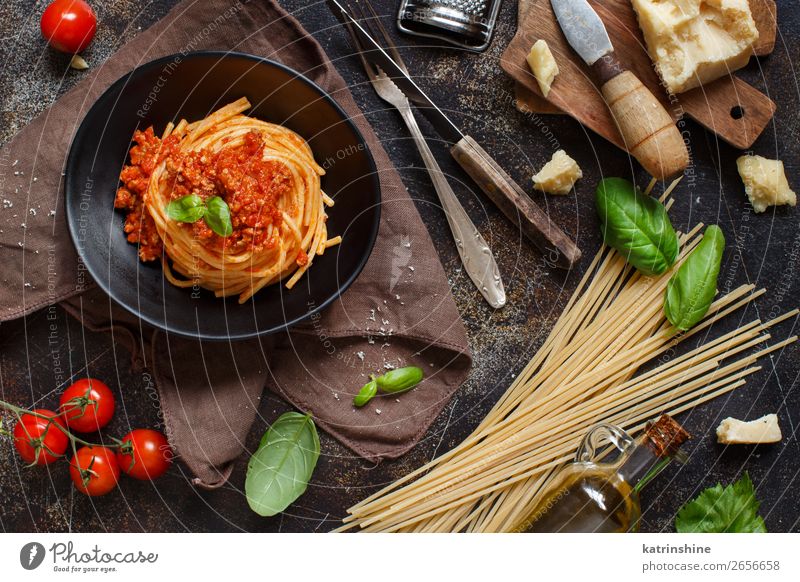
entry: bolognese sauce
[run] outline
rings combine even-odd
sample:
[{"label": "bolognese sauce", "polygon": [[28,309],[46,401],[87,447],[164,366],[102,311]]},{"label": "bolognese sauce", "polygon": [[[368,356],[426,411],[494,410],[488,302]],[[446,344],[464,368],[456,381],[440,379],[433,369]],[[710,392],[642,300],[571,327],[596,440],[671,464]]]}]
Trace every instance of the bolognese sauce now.
[{"label": "bolognese sauce", "polygon": [[128,241],[139,245],[138,255],[142,261],[152,261],[161,257],[163,246],[154,222],[144,207],[144,198],[153,170],[162,157],[168,155],[172,145],[177,143],[177,139],[172,140],[168,138],[163,141],[154,135],[153,128],[149,127],[144,131],[136,130],[133,136],[134,145],[130,150],[130,165],[125,165],[119,178],[123,185],[118,189],[115,200],[115,208],[128,210],[124,226]]},{"label": "bolognese sauce", "polygon": [[[136,130],[133,137],[135,144],[130,151],[130,165],[125,166],[120,177],[122,184],[116,193],[115,207],[128,210],[124,228],[128,242],[139,244],[139,256],[142,261],[151,261],[161,257],[163,248],[156,226],[144,205],[144,198],[152,172],[161,162],[165,164],[169,200],[176,200],[195,193],[204,201],[215,196],[223,198],[229,207],[233,232],[225,238],[215,234],[203,219],[180,227],[191,229],[195,237],[206,244],[237,252],[244,250],[255,252],[276,246],[282,216],[278,201],[292,188],[292,175],[289,169],[279,161],[265,160],[265,144],[261,134],[255,131],[246,132],[239,144],[223,147],[217,153],[208,149],[186,152],[179,151],[179,141],[173,135],[162,140],[155,136],[151,127],[143,131]],[[301,266],[308,262],[306,252],[300,252],[296,263]]]}]

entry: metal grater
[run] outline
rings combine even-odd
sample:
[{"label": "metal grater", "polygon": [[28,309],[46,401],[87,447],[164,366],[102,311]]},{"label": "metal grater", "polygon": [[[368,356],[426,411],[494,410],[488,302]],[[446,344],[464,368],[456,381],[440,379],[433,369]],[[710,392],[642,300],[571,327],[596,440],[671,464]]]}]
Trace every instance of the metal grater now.
[{"label": "metal grater", "polygon": [[415,35],[436,38],[473,51],[479,52],[488,48],[495,25],[500,5],[502,0],[402,0],[398,16],[398,26],[401,31]]}]

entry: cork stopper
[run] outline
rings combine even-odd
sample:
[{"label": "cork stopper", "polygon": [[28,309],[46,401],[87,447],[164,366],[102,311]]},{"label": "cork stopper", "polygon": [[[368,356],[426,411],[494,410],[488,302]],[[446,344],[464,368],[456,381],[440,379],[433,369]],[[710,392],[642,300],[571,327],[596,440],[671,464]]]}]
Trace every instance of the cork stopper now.
[{"label": "cork stopper", "polygon": [[681,445],[692,436],[687,431],[669,415],[664,414],[656,421],[648,425],[645,432],[646,437],[646,441],[656,456],[661,457],[671,457],[676,455]]}]

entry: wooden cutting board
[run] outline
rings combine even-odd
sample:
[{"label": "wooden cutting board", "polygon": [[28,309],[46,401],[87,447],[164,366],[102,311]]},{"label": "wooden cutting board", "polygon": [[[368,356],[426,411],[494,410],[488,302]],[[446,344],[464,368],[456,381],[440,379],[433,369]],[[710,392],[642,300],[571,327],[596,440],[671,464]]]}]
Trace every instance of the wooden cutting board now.
[{"label": "wooden cutting board", "polygon": [[[623,149],[622,140],[599,92],[591,80],[588,68],[567,43],[555,19],[549,0],[520,0],[520,25],[516,35],[501,57],[501,67],[517,81],[516,97],[520,110],[540,113],[567,113]],[[605,24],[619,60],[634,72],[660,99],[676,121],[685,114],[736,147],[743,149],[749,148],[770,120],[775,110],[775,104],[766,96],[735,76],[726,77],[670,99],[662,87],[649,59],[630,0],[589,0]],[[543,98],[525,60],[531,45],[539,38],[547,40],[561,70],[547,98]],[[759,31],[759,40],[753,49],[756,55],[770,54],[774,46],[776,31],[776,8],[773,0],[750,0],[752,13]]]}]

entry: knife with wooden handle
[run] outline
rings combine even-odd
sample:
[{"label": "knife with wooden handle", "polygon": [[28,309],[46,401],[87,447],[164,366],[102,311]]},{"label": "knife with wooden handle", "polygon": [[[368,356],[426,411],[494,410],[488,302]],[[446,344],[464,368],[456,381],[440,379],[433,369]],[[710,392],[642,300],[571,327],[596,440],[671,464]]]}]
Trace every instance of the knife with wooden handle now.
[{"label": "knife with wooden handle", "polygon": [[625,70],[614,54],[614,50],[602,20],[586,0],[550,0],[557,20],[569,44],[589,66],[616,123],[627,149],[651,175],[661,180],[683,173],[689,162],[688,150],[672,118],[659,101],[630,70]]},{"label": "knife with wooden handle", "polygon": [[500,210],[545,254],[545,258],[558,267],[568,268],[580,260],[581,252],[571,239],[559,228],[554,224],[542,210],[472,137],[464,136],[451,149],[451,153],[458,163]]},{"label": "knife with wooden handle", "polygon": [[355,20],[338,0],[327,0],[335,15],[343,22],[350,26],[364,48],[362,54],[369,61],[378,66],[426,117],[441,136],[452,144],[451,153],[459,164],[473,179],[502,212],[543,252],[548,263],[560,268],[571,268],[580,259],[581,253],[576,245],[492,158],[474,139],[463,134],[458,128],[419,87],[415,82],[391,57],[377,41]]}]

